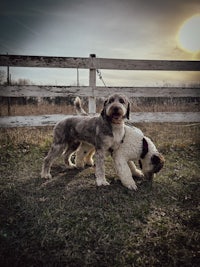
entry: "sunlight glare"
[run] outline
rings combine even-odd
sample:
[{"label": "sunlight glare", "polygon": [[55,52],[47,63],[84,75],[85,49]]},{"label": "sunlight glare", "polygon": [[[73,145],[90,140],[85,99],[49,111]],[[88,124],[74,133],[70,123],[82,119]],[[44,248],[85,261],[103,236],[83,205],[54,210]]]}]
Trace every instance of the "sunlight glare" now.
[{"label": "sunlight glare", "polygon": [[192,17],[184,22],[179,31],[178,35],[178,39],[180,47],[188,52],[194,53],[198,53],[200,50],[200,15],[196,15]]}]

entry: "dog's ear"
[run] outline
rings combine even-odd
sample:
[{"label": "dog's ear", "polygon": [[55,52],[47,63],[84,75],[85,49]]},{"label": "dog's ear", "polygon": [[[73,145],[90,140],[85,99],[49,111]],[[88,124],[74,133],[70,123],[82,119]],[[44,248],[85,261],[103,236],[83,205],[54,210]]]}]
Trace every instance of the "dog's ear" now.
[{"label": "dog's ear", "polygon": [[164,164],[164,157],[160,154],[158,155],[154,155],[151,157],[151,161],[154,166],[154,173],[157,173],[158,172],[163,168]]},{"label": "dog's ear", "polygon": [[100,114],[101,114],[101,115],[105,120],[106,114],[105,109],[103,108]]},{"label": "dog's ear", "polygon": [[107,104],[107,100],[105,100],[104,103],[103,108],[100,114],[101,114],[101,115],[105,120],[106,116],[106,108],[105,108]]},{"label": "dog's ear", "polygon": [[149,151],[148,147],[148,143],[146,139],[144,138],[143,137],[142,144],[142,152],[140,157],[143,159],[144,159],[144,158],[148,152]]},{"label": "dog's ear", "polygon": [[156,155],[153,155],[151,159],[152,164],[154,165],[158,165],[160,162],[160,157]]},{"label": "dog's ear", "polygon": [[128,120],[130,117],[130,102],[128,102],[127,110],[126,117]]}]

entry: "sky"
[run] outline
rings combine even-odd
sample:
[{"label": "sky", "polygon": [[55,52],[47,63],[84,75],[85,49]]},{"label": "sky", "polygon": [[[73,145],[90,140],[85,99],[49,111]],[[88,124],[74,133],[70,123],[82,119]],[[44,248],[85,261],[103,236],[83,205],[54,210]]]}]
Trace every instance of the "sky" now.
[{"label": "sky", "polygon": [[[0,54],[34,55],[49,56],[86,57],[93,53],[98,57],[109,58],[136,59],[172,59],[195,60],[200,59],[200,0],[103,0],[99,1],[93,0],[5,0],[1,0],[0,5]],[[198,73],[176,73],[176,76],[170,72],[156,72],[108,71],[104,70],[102,74],[107,86],[120,85],[130,86],[145,81],[148,83],[177,81],[194,81],[198,80]],[[38,69],[12,68],[11,71],[13,79],[22,78],[29,79],[35,83],[43,84],[47,83],[76,85],[76,70],[72,70]],[[192,17],[198,18],[196,23],[186,32],[183,31],[183,38],[180,37],[180,32],[184,24]],[[88,82],[88,70],[80,70],[79,75],[80,79],[79,83],[86,86]],[[184,45],[189,41],[197,44],[197,49],[193,52]]]}]

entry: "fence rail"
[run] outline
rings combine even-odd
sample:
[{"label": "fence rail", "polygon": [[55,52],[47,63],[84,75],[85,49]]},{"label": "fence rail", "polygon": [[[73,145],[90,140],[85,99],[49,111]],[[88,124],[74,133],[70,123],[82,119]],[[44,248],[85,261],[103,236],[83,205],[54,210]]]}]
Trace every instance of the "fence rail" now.
[{"label": "fence rail", "polygon": [[[129,97],[200,97],[200,88],[182,87],[100,87],[96,86],[96,69],[128,70],[175,71],[200,71],[200,61],[165,60],[138,60],[116,59],[98,58],[94,55],[90,55],[90,58],[70,57],[55,57],[33,56],[9,55],[0,55],[0,66],[13,67],[27,67],[62,68],[70,68],[89,69],[89,86],[42,86],[30,85],[26,86],[6,85],[0,85],[0,96],[5,97],[54,97],[58,96],[62,97],[73,96],[85,96],[89,98],[89,113],[96,113],[96,106],[95,97],[105,97],[114,92],[121,92],[125,94]],[[149,112],[145,113],[140,112],[131,114],[131,119],[135,122],[200,122],[200,112],[157,112],[153,113]],[[0,127],[34,126],[41,126],[52,125],[67,115],[53,115],[35,116],[14,116],[0,117]]]},{"label": "fence rail", "polygon": [[21,67],[34,67],[57,68],[69,68],[92,69],[101,69],[124,70],[151,70],[174,71],[200,71],[200,61],[195,61],[173,60],[142,60],[120,59],[116,59],[98,58],[94,55],[92,55],[88,58],[80,57],[57,57],[35,56],[9,55],[0,55],[0,66]]},{"label": "fence rail", "polygon": [[47,86],[25,85],[26,86],[18,85],[14,85],[10,86],[4,85],[0,85],[0,96],[7,97],[7,96],[14,97],[58,97],[56,96],[63,97],[70,96],[77,97],[75,96],[88,97],[92,96],[95,97],[105,97],[113,93],[118,92],[122,92],[129,97],[172,97],[176,98],[177,97],[200,97],[200,88],[193,88],[189,87],[185,88],[179,87],[96,87],[94,88],[90,86]]}]

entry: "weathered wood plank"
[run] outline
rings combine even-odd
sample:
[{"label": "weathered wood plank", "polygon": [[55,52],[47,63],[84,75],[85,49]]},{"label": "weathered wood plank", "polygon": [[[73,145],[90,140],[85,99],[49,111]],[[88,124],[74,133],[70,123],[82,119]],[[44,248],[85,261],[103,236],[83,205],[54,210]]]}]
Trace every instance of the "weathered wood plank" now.
[{"label": "weathered wood plank", "polygon": [[[96,70],[94,69],[90,69],[89,74],[89,85],[92,89],[92,94],[89,96],[88,101],[89,99],[88,104],[88,106],[89,112],[94,114],[95,112],[96,114],[96,102],[94,94],[94,90],[96,86]],[[91,57],[93,61],[95,58],[92,54]]]},{"label": "weathered wood plank", "polygon": [[32,85],[22,86],[12,86],[0,85],[0,96],[9,97],[54,97],[58,96],[63,97],[74,97],[78,96],[83,97],[88,97],[92,96],[97,97],[106,97],[111,94],[116,92],[120,92],[125,94],[129,97],[200,97],[200,88],[191,88],[169,87],[96,87],[95,89],[90,86],[83,86],[79,87],[73,86],[36,86]]},{"label": "weathered wood plank", "polygon": [[96,97],[106,97],[111,94],[116,93],[122,93],[128,96],[129,97],[174,97],[172,98],[181,97],[200,97],[200,88],[191,88],[171,87],[106,87],[97,87],[94,91],[95,98]]},{"label": "weathered wood plank", "polygon": [[100,58],[96,58],[96,64],[97,68],[103,69],[107,69],[128,70],[152,70],[173,71],[200,71],[200,61],[193,61],[173,60],[142,60],[122,59],[114,59]]},{"label": "weathered wood plank", "polygon": [[[172,112],[154,112],[156,113],[148,112],[137,112],[135,113],[131,113],[131,117],[130,122],[136,123],[141,122],[183,122],[187,123],[196,122],[200,123],[200,112],[176,112],[178,113]],[[47,126],[55,125],[57,122],[65,118],[70,117],[73,115],[55,114],[54,115],[32,116],[10,116],[0,117],[0,127],[3,128],[14,127]]]},{"label": "weathered wood plank", "polygon": [[29,85],[21,86],[15,85],[17,86],[12,86],[0,85],[0,96],[8,97],[6,96],[15,97],[55,97],[57,96],[64,97],[68,96],[71,97],[81,96],[79,97],[87,96],[87,97],[91,96],[93,92],[91,87],[87,87],[87,86],[83,87],[69,86],[43,86]]},{"label": "weathered wood plank", "polygon": [[70,57],[57,57],[35,56],[8,55],[0,55],[0,66],[23,67],[29,67],[62,68],[66,68],[99,69],[107,69],[130,70],[145,70],[180,71],[200,71],[200,61],[194,60],[195,61],[175,60],[145,60],[123,59],[94,58]]},{"label": "weathered wood plank", "polygon": [[94,66],[93,65],[92,61],[90,58],[70,57],[60,57],[40,56],[31,56],[11,55],[0,55],[0,66],[21,67],[35,67],[56,68],[78,68],[87,69]]}]

